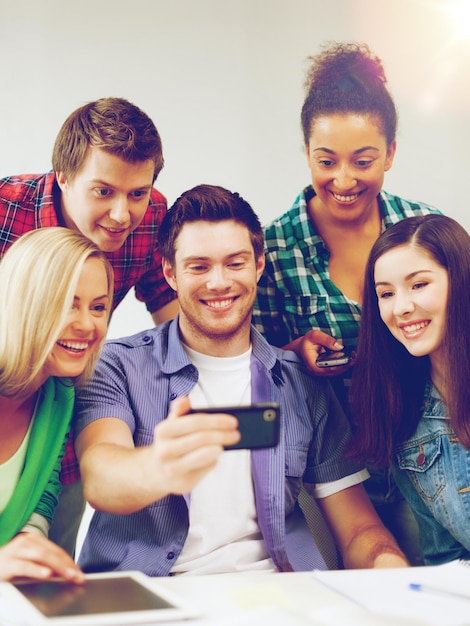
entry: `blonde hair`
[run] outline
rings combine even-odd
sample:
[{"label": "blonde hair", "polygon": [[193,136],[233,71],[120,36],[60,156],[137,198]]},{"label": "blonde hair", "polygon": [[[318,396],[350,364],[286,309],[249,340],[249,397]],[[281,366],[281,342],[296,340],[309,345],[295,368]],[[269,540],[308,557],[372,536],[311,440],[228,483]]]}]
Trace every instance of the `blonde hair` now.
[{"label": "blonde hair", "polygon": [[[0,262],[0,395],[14,397],[27,395],[35,391],[45,364],[67,322],[67,318],[72,307],[77,284],[85,261],[92,257],[101,259],[105,268],[108,280],[109,307],[111,308],[114,281],[112,269],[103,252],[92,242],[80,233],[61,227],[50,227],[31,231],[20,237],[8,250]],[[101,345],[87,364],[83,373],[74,380],[78,385],[91,374],[100,351]]]}]

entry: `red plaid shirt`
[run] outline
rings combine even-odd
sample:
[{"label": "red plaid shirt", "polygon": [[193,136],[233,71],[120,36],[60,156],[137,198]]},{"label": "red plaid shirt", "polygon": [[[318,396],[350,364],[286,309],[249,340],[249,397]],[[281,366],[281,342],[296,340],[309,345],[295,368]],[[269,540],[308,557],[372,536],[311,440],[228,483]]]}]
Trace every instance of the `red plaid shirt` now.
[{"label": "red plaid shirt", "polygon": [[[167,209],[166,200],[156,189],[152,189],[149,205],[142,222],[128,237],[120,249],[106,254],[114,270],[114,286],[113,311],[131,288],[135,287],[136,297],[145,303],[150,313],[154,312],[175,299],[176,295],[164,278],[161,266],[161,257],[156,248],[156,239],[158,229]],[[58,208],[60,204],[60,193],[53,171],[46,174],[12,176],[0,179],[0,258],[14,241],[24,233],[39,228],[61,225]],[[62,465],[61,482],[65,484],[76,481],[79,477],[78,465],[73,449],[72,441],[68,442]]]}]

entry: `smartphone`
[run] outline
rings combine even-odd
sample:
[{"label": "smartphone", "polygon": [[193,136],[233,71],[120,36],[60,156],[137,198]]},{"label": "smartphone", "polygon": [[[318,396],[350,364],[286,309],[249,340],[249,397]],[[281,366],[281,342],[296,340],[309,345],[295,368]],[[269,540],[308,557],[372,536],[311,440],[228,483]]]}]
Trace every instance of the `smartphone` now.
[{"label": "smartphone", "polygon": [[316,361],[317,367],[324,368],[344,365],[348,364],[351,358],[351,352],[346,349],[338,351],[333,351],[327,350],[319,355]]},{"label": "smartphone", "polygon": [[252,449],[274,447],[278,444],[279,440],[280,418],[280,407],[278,403],[270,402],[259,403],[248,406],[235,407],[231,406],[191,409],[190,413],[223,413],[233,415],[238,419],[238,429],[241,433],[241,437],[240,441],[233,445],[224,447],[226,450],[239,449]]}]

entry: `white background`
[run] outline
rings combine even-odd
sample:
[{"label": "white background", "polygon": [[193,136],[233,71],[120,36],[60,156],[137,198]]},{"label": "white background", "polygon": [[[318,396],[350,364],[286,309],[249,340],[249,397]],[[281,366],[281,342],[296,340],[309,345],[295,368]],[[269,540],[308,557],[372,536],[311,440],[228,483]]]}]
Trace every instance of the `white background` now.
[{"label": "white background", "polygon": [[[68,114],[85,102],[106,96],[123,96],[141,107],[155,122],[163,139],[165,166],[156,184],[171,204],[181,192],[199,183],[219,184],[241,193],[252,205],[264,223],[286,211],[302,187],[309,183],[299,122],[307,57],[318,52],[323,41],[353,40],[367,43],[382,58],[400,116],[398,148],[393,169],[386,176],[385,189],[404,197],[431,203],[470,229],[470,216],[467,204],[470,178],[468,148],[470,133],[470,41],[463,29],[470,21],[468,13],[455,20],[450,10],[460,3],[453,0],[81,0],[0,0],[1,113],[0,118],[0,175],[44,172],[50,169],[52,148],[57,132]],[[112,320],[109,336],[126,335],[152,325],[151,317],[131,293],[121,305]]]}]

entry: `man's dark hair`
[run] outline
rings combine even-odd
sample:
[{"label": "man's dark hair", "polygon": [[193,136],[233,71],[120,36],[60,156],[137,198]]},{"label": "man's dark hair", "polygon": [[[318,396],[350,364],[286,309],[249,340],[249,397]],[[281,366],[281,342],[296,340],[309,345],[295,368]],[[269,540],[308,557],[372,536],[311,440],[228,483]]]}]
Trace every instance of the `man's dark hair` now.
[{"label": "man's dark hair", "polygon": [[249,232],[256,260],[263,254],[264,244],[264,236],[259,219],[249,204],[237,193],[232,192],[222,187],[204,184],[195,187],[183,193],[174,203],[167,213],[160,227],[158,237],[159,252],[173,267],[175,259],[175,242],[184,224],[189,222],[202,221],[218,222],[224,220],[232,220],[246,227]]}]

